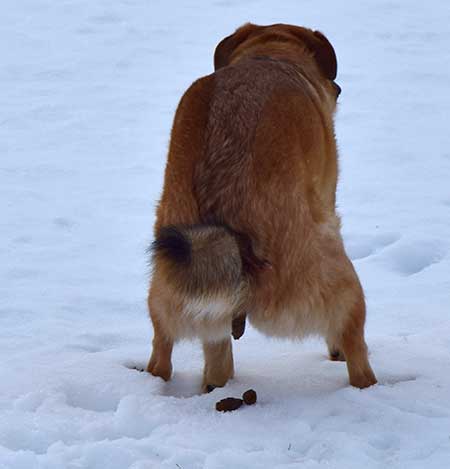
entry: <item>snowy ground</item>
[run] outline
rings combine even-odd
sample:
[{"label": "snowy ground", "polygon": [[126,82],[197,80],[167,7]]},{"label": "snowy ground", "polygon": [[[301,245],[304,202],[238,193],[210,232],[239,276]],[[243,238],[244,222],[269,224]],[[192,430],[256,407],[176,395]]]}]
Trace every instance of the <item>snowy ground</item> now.
[{"label": "snowy ground", "polygon": [[[212,2],[123,0],[2,0],[0,26],[0,469],[17,469],[282,468],[375,468],[442,469],[450,466],[450,11],[448,1],[293,1],[217,0]],[[346,244],[366,290],[368,305],[367,338],[379,384],[362,392],[348,386],[345,364],[328,362],[322,342],[295,343],[269,340],[251,330],[235,346],[237,376],[226,389],[199,396],[202,359],[199,344],[183,343],[175,350],[173,379],[169,384],[130,368],[146,364],[150,349],[151,332],[145,302],[148,275],[144,250],[151,238],[155,202],[160,192],[170,125],[179,96],[194,79],[211,71],[213,49],[218,41],[248,19],[257,23],[285,22],[310,26],[326,32],[339,56],[339,82],[343,88],[336,128],[341,154],[341,176],[338,196]],[[221,397],[240,394],[252,386],[259,394],[258,404],[224,416],[215,412],[213,403]]]}]

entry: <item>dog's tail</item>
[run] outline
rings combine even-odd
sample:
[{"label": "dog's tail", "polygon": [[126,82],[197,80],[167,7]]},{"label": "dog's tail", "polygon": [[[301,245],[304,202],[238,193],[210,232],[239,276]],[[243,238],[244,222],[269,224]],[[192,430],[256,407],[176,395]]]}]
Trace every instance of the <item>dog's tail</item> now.
[{"label": "dog's tail", "polygon": [[235,314],[245,301],[251,274],[260,263],[253,254],[249,240],[225,226],[201,224],[189,226],[168,226],[160,229],[151,247],[153,263],[159,274],[163,275],[166,284],[170,287],[173,294],[182,299],[184,306],[184,312],[193,315],[222,317]]}]

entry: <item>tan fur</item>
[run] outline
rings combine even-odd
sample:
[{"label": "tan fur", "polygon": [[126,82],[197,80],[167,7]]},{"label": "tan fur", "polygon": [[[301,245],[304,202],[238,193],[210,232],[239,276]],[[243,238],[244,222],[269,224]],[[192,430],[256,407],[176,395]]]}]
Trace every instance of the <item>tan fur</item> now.
[{"label": "tan fur", "polygon": [[[156,256],[149,298],[149,308],[154,328],[153,354],[147,370],[166,379],[170,378],[172,344],[182,337],[200,337],[204,344],[205,357],[204,390],[211,386],[223,386],[233,374],[230,334],[232,320],[245,310],[252,324],[267,335],[295,338],[317,333],[326,339],[332,360],[346,358],[351,385],[366,387],[377,382],[368,362],[364,334],[365,308],[363,292],[355,271],[345,252],[340,232],[340,221],[335,209],[335,198],[337,179],[337,152],[334,134],[333,116],[336,104],[336,88],[332,85],[336,72],[336,60],[332,47],[323,35],[305,28],[286,25],[259,26],[246,24],[219,44],[215,54],[216,72],[198,80],[185,93],[177,109],[172,132],[162,198],[158,208],[155,229],[156,239],[163,227],[221,224],[230,229],[230,247],[235,239],[244,263],[247,255],[262,262],[264,267],[242,274],[242,281],[236,289],[227,283],[220,295],[187,293],[183,278],[172,274],[176,264]],[[249,241],[244,251],[239,233]],[[215,256],[227,256],[227,249]]]}]

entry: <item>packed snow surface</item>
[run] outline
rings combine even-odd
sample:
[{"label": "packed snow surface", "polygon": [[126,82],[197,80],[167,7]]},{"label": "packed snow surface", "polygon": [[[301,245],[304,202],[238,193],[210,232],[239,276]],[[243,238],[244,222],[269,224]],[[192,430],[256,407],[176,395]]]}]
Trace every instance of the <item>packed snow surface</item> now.
[{"label": "packed snow surface", "polygon": [[[218,0],[210,1],[114,0],[2,0],[0,24],[0,469],[10,469],[291,468],[369,469],[374,468],[442,469],[450,466],[450,6],[448,1],[293,1]],[[212,71],[212,53],[218,41],[246,21],[264,24],[282,22],[303,25],[323,31],[335,46],[339,61],[338,82],[343,88],[336,120],[341,169],[338,198],[346,246],[364,285],[368,306],[367,336],[371,362],[380,384],[361,391],[349,386],[345,364],[328,361],[324,343],[316,339],[300,343],[268,339],[251,329],[234,346],[237,376],[226,388],[199,395],[202,367],[201,346],[197,343],[180,343],[175,350],[173,380],[168,383],[132,368],[146,366],[152,334],[145,301],[149,274],[144,250],[152,238],[154,210],[161,188],[171,121],[180,96],[193,80]],[[259,403],[230,414],[217,414],[213,404],[222,397],[239,395],[248,388],[256,388]]]}]

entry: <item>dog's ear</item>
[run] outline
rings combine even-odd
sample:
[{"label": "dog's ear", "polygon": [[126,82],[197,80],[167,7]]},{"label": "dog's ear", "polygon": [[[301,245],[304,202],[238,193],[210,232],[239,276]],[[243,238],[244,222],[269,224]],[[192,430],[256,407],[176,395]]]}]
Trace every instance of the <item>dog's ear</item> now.
[{"label": "dog's ear", "polygon": [[314,31],[314,36],[319,39],[319,43],[315,47],[315,56],[318,63],[327,78],[331,80],[335,79],[337,75],[337,58],[333,47],[326,37],[319,31]]},{"label": "dog's ear", "polygon": [[235,31],[233,34],[223,39],[217,46],[215,50],[214,57],[214,66],[215,70],[223,67],[228,65],[230,61],[231,56],[235,49],[247,39],[250,35],[250,34],[260,27],[250,23],[246,23]]},{"label": "dog's ear", "polygon": [[337,74],[337,58],[333,47],[326,37],[320,31],[312,31],[305,28],[295,27],[290,27],[290,33],[294,35],[312,52],[319,67],[327,79],[334,80]]}]

